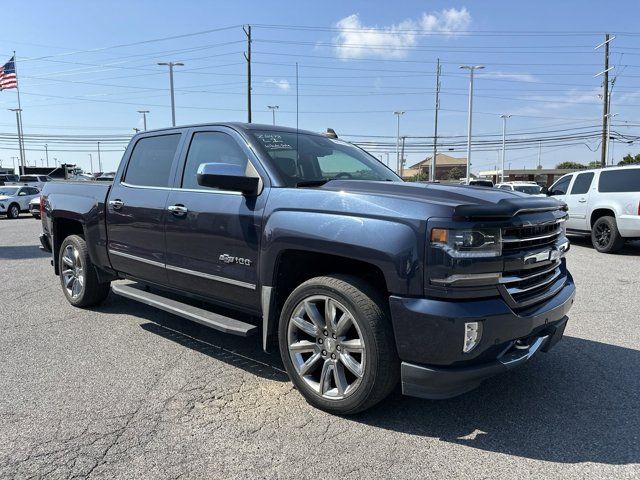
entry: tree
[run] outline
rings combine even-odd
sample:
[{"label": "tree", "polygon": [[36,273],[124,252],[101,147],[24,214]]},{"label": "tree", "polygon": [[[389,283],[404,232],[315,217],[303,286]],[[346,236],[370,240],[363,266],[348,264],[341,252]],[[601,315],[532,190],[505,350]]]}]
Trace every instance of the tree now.
[{"label": "tree", "polygon": [[589,163],[588,166],[589,169],[596,169],[601,167],[601,162],[599,161],[593,161]]},{"label": "tree", "polygon": [[424,181],[428,180],[428,175],[426,172],[422,171],[418,173],[412,178],[413,183],[414,182]]},{"label": "tree", "polygon": [[586,169],[589,168],[585,165],[575,162],[567,161],[557,164],[556,167],[558,169]]},{"label": "tree", "polygon": [[640,154],[636,154],[635,156],[628,154],[623,157],[622,161],[618,162],[618,165],[621,166],[633,164],[640,164]]},{"label": "tree", "polygon": [[464,176],[464,172],[458,167],[454,167],[449,170],[449,171],[447,175],[447,179],[450,180],[458,180]]}]

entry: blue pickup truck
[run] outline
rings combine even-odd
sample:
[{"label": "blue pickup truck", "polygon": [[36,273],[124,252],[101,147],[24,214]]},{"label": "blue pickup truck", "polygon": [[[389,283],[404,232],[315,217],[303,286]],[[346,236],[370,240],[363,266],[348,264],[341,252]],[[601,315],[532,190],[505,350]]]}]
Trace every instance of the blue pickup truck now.
[{"label": "blue pickup truck", "polygon": [[407,183],[362,149],[330,136],[288,128],[253,124],[228,123],[199,125],[144,132],[133,137],[112,182],[48,182],[43,193],[43,247],[52,253],[52,263],[68,302],[80,308],[98,304],[113,292],[233,335],[260,334],[265,351],[278,350],[292,382],[311,405],[339,415],[362,411],[386,397],[400,381],[404,394],[433,399],[450,398],[476,388],[482,380],[522,364],[539,351],[547,351],[561,339],[576,290],[564,257],[570,245],[565,235],[566,205],[551,198],[535,198],[519,193],[471,186]]}]

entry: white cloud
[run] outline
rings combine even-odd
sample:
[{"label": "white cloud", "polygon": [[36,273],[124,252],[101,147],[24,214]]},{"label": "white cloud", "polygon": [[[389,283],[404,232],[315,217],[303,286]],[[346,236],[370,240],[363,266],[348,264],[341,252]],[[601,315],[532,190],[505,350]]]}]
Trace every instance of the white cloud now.
[{"label": "white cloud", "polygon": [[285,79],[276,80],[274,79],[269,79],[264,82],[267,84],[273,85],[282,90],[289,90],[291,87],[289,81]]},{"label": "white cloud", "polygon": [[468,28],[471,22],[471,16],[466,8],[459,9],[452,8],[429,14],[425,13],[417,20],[410,19],[388,26],[365,26],[361,22],[358,14],[353,14],[339,20],[335,26],[339,29],[339,33],[334,39],[336,54],[342,59],[353,59],[371,57],[377,57],[386,59],[403,58],[407,56],[409,50],[417,44],[420,35],[426,33],[442,33],[449,37],[463,34]]},{"label": "white cloud", "polygon": [[478,77],[500,79],[514,80],[524,82],[532,83],[536,83],[541,81],[533,75],[528,73],[516,73],[502,72],[498,71],[496,72],[486,72],[477,74]]}]

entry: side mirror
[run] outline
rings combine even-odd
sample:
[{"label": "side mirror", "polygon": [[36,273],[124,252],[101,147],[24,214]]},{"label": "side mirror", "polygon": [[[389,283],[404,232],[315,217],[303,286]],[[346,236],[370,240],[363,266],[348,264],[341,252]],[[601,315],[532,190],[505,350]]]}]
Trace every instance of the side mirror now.
[{"label": "side mirror", "polygon": [[197,181],[199,185],[212,188],[217,188],[222,190],[237,191],[241,192],[245,195],[253,195],[257,194],[259,186],[259,178],[247,176],[244,168],[236,164],[216,163],[208,163],[200,165],[197,171]]},{"label": "side mirror", "polygon": [[541,189],[541,193],[544,194],[548,195],[549,193],[549,191],[547,187],[546,186],[542,186]]}]

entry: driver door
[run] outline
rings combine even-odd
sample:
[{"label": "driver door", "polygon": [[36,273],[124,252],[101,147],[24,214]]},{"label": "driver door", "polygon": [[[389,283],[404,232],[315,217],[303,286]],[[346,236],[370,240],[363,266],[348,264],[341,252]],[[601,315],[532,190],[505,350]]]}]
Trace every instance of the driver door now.
[{"label": "driver door", "polygon": [[263,224],[263,213],[266,197],[266,189],[256,196],[245,196],[239,192],[216,189],[198,185],[196,171],[202,163],[221,163],[236,164],[244,167],[248,176],[258,176],[257,170],[250,159],[253,155],[237,132],[225,127],[204,127],[191,130],[188,135],[186,153],[181,160],[167,203],[165,227],[166,249],[166,265],[169,284],[175,288],[202,296],[223,304],[232,298],[234,305],[253,311],[259,310],[258,273],[258,252]]}]

